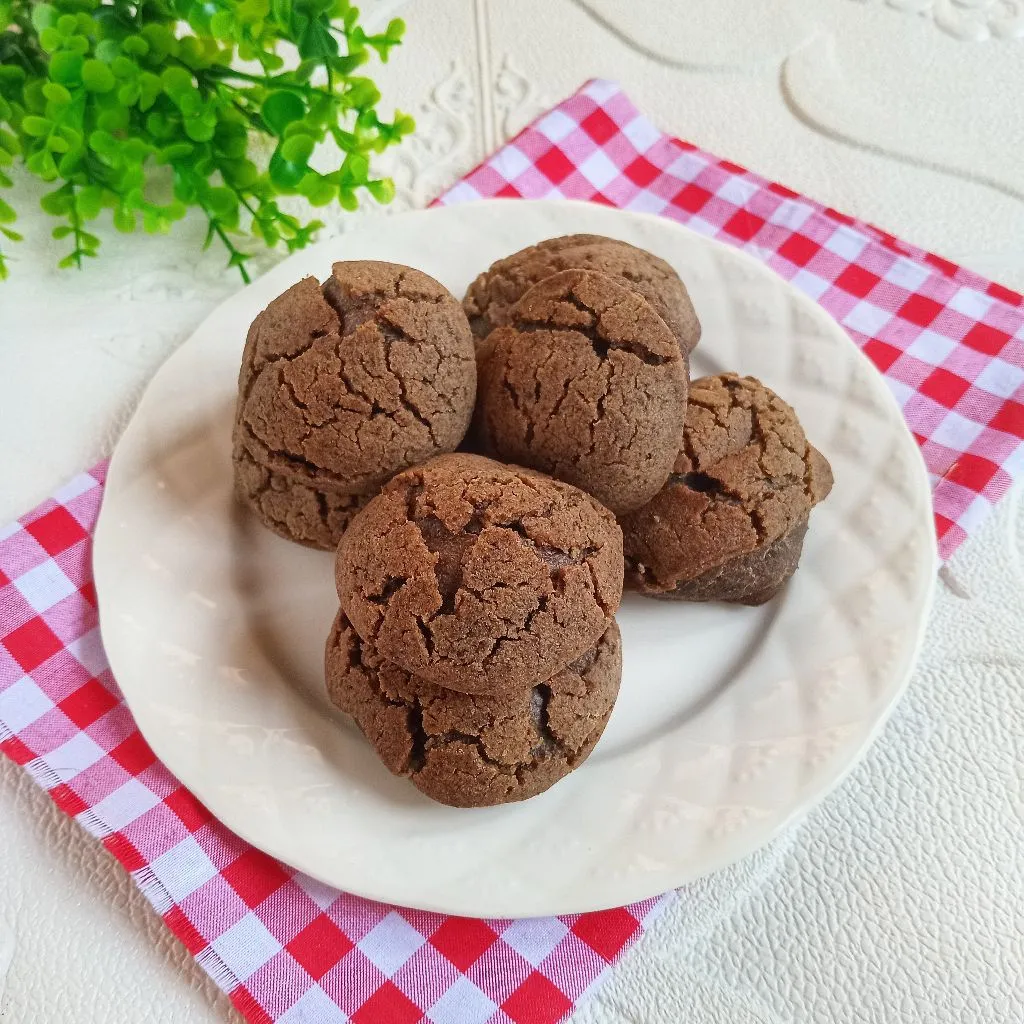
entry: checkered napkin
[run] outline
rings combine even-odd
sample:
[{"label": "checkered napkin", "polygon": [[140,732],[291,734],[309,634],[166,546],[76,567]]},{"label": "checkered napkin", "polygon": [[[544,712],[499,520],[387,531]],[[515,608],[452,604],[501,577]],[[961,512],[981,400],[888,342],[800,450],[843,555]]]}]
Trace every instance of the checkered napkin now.
[{"label": "checkered napkin", "polygon": [[[120,860],[169,926],[250,1021],[379,1024],[414,1022],[551,1024],[565,1018],[672,896],[606,912],[527,921],[471,920],[392,907],[338,892],[272,860],[236,838],[169,774],[140,735],[109,671],[100,640],[90,562],[90,537],[100,505],[105,466],[76,478],[31,514],[0,532],[0,747]],[[947,557],[1005,490],[1024,459],[1024,298],[657,131],[612,83],[593,81],[515,139],[439,200],[447,204],[483,196],[571,197],[664,214],[745,248],[809,293],[842,322],[884,373],[924,451],[935,488],[937,529]]]},{"label": "checkered napkin", "polygon": [[1024,467],[1024,297],[948,261],[909,245],[876,228],[830,209],[662,132],[642,116],[614,82],[593,81],[529,127],[439,199],[449,204],[485,197],[564,198],[595,201],[619,208],[667,216],[698,232],[745,249],[809,295],[839,321],[882,372],[922,450],[932,483],[940,553],[945,559],[974,531]]}]

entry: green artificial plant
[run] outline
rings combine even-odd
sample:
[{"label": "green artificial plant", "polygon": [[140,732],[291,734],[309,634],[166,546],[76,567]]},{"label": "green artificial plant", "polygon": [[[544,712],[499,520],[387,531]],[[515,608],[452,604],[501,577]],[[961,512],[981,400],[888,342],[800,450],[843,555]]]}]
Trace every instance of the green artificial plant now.
[{"label": "green artificial plant", "polygon": [[[100,242],[86,226],[108,209],[117,230],[163,233],[191,207],[200,209],[208,222],[207,245],[218,239],[245,280],[248,253],[239,247],[239,233],[246,229],[268,246],[285,245],[290,252],[308,245],[322,223],[302,220],[280,209],[279,197],[299,194],[316,207],[338,202],[347,210],[357,206],[360,189],[387,203],[395,192],[391,180],[373,177],[369,159],[414,130],[412,118],[397,112],[389,123],[377,115],[380,93],[371,79],[356,73],[374,52],[384,62],[406,27],[396,18],[380,34],[369,34],[360,26],[358,9],[341,0],[0,0],[0,187],[11,187],[11,165],[20,160],[31,174],[54,186],[40,200],[44,211],[63,221],[51,232],[71,247],[59,265],[81,267],[83,259],[96,256]],[[0,197],[0,280],[8,275],[2,246],[19,240],[14,207]],[[310,162],[317,145],[331,140],[337,148],[327,170],[314,169]],[[256,156],[273,148],[269,160]]]}]

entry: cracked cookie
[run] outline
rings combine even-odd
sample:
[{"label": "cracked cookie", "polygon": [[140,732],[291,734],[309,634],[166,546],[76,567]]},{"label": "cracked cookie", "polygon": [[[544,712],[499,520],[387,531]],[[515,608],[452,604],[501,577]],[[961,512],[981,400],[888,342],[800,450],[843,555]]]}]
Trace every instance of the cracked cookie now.
[{"label": "cracked cookie", "polygon": [[340,541],[336,562],[336,581],[342,609],[360,635],[388,660],[436,684],[469,694],[529,687],[556,674],[588,650],[604,632],[620,601],[623,571],[621,533],[612,515],[581,490],[534,472],[462,453],[439,457],[395,476],[355,519]]},{"label": "cracked cookie", "polygon": [[607,274],[645,298],[673,332],[683,354],[688,355],[699,342],[701,328],[685,286],[670,265],[647,251],[616,239],[595,235],[578,234],[548,239],[496,262],[470,285],[463,302],[474,334],[483,339],[495,327],[513,323],[513,307],[532,286],[558,272],[574,269],[598,271]]},{"label": "cracked cookie", "polygon": [[512,325],[495,329],[477,351],[481,366],[474,434],[485,451],[504,460],[536,468],[584,489],[617,514],[637,509],[655,496],[669,476],[680,442],[686,410],[688,368],[669,330],[647,301],[605,274],[571,269],[548,277],[525,294],[511,311]]},{"label": "cracked cookie", "polygon": [[244,447],[236,446],[234,456],[236,493],[266,527],[288,540],[324,550],[334,550],[351,520],[373,495],[346,495],[317,490],[303,483],[273,472],[258,463]]},{"label": "cracked cookie", "polygon": [[726,601],[757,605],[772,598],[796,569],[811,508],[827,496],[832,486],[832,472],[825,457],[808,443],[794,410],[755,378],[723,374],[692,381],[683,442],[669,482],[647,506],[619,519],[623,529],[627,588],[652,595],[689,601]]},{"label": "cracked cookie", "polygon": [[272,302],[249,329],[240,372],[234,439],[265,469],[318,490],[338,494],[365,494],[373,491],[397,471],[457,447],[469,424],[475,399],[476,371],[473,340],[462,306],[442,285],[418,270],[378,261],[337,262],[322,288],[313,277],[302,280]]},{"label": "cracked cookie", "polygon": [[405,671],[382,657],[374,644],[364,641],[340,611],[327,643],[325,661],[328,696],[334,705],[351,716],[385,765],[395,775],[408,777],[416,788],[438,802],[457,807],[489,806],[526,799],[544,791],[585,761],[601,735],[613,709],[621,677],[621,639],[614,618],[592,648],[545,682],[488,696],[454,693]]}]

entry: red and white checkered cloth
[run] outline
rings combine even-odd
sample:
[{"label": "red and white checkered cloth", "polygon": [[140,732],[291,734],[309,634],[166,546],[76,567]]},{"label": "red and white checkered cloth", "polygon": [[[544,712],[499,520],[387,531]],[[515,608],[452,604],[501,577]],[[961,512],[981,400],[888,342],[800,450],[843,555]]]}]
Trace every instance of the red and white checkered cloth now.
[{"label": "red and white checkered cloth", "polygon": [[[287,868],[243,843],[212,817],[159,763],[139,733],[111,675],[99,637],[90,562],[90,537],[101,502],[103,466],[75,479],[32,513],[0,532],[0,750],[27,769],[58,805],[112,850],[174,932],[249,1020],[258,1022],[400,1024],[426,1019],[441,1024],[553,1024],[567,1016],[671,896],[601,913],[524,921],[462,919],[393,907],[338,892]],[[814,297],[846,326],[887,377],[924,451],[935,486],[938,531],[945,556],[979,523],[1024,462],[1024,298],[657,131],[612,83],[594,81],[525,131],[441,199],[448,204],[480,196],[572,197],[664,214],[750,250]]]},{"label": "red and white checkered cloth", "polygon": [[810,296],[840,322],[882,372],[923,452],[932,481],[940,553],[945,559],[975,530],[1024,465],[1024,297],[969,271],[686,143],[663,134],[642,116],[615,83],[596,80],[538,120],[438,200],[450,204],[483,197],[570,198],[669,217],[702,234],[733,244],[758,258]]}]

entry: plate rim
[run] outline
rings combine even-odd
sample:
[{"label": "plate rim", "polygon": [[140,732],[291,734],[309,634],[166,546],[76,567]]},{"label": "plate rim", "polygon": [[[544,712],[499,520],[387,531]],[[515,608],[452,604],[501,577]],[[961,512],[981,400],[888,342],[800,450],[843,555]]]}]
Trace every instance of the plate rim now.
[{"label": "plate rim", "polygon": [[[920,557],[929,561],[927,584],[921,598],[913,646],[900,680],[892,683],[887,702],[876,710],[873,722],[846,761],[828,775],[819,776],[814,786],[784,814],[737,853],[724,843],[716,856],[702,856],[701,871],[673,884],[672,888],[683,886],[749,856],[771,841],[833,793],[859,764],[887,724],[907,688],[922,649],[937,586],[938,546],[931,515],[932,495],[923,456],[908,427],[899,406],[882,375],[838,321],[811,298],[761,260],[742,249],[698,232],[682,223],[657,214],[613,208],[578,200],[501,198],[366,217],[352,226],[354,231],[366,230],[383,217],[390,221],[441,217],[458,206],[493,207],[525,203],[536,208],[557,208],[561,217],[567,208],[601,209],[610,221],[621,217],[679,231],[756,269],[757,273],[775,276],[785,291],[829,320],[878,386],[872,389],[887,408],[887,413],[899,422],[908,453],[913,448],[914,490],[927,497],[928,529],[919,532],[928,542]],[[258,834],[254,816],[231,811],[239,805],[204,787],[199,766],[175,757],[175,744],[150,719],[143,702],[134,703],[122,687],[122,695],[140,733],[169,772],[207,806],[218,821],[252,846],[307,875],[345,892],[391,904],[395,898],[384,892],[340,884],[305,865],[286,842]],[[198,323],[156,370],[141,393],[117,441],[108,466],[103,499],[93,539],[92,559],[101,639],[104,619],[112,612],[103,580],[109,560],[103,552],[116,543],[118,529],[106,497],[131,479],[127,477],[128,447],[125,442],[165,370],[181,359],[188,346],[220,312],[223,306],[260,287],[260,282],[293,262],[332,245],[344,247],[345,235],[319,243],[276,264],[261,277],[223,299]],[[654,892],[642,884],[643,875],[616,881],[614,898],[597,899],[582,905],[577,898],[539,910],[518,911],[497,893],[493,906],[456,906],[449,900],[424,899],[400,904],[424,911],[487,918],[522,918],[583,913],[620,907],[662,895],[663,887]],[[622,893],[631,883],[642,890]],[[109,650],[110,672],[118,678]]]}]

